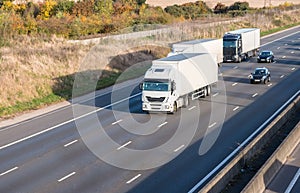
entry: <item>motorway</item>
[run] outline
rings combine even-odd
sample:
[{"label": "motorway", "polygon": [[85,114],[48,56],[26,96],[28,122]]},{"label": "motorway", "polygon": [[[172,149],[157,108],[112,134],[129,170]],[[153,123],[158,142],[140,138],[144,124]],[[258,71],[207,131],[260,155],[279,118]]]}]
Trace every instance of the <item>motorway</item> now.
[{"label": "motorway", "polygon": [[[205,178],[211,179],[210,173],[236,148],[292,96],[300,89],[299,79],[300,75],[300,26],[268,37],[261,39],[262,50],[267,49],[272,50],[276,58],[274,63],[268,64],[256,63],[256,58],[240,63],[225,63],[220,69],[219,82],[212,90],[211,96],[191,103],[188,107],[180,110],[175,115],[159,114],[146,114],[141,111],[141,97],[137,84],[132,82],[125,86],[96,96],[95,100],[86,100],[38,117],[6,127],[0,128],[0,192],[103,192],[107,193],[124,192],[132,192],[144,193],[148,192],[177,193],[188,192],[200,181]],[[267,66],[271,72],[271,82],[266,84],[249,84],[248,76],[255,67]]]}]

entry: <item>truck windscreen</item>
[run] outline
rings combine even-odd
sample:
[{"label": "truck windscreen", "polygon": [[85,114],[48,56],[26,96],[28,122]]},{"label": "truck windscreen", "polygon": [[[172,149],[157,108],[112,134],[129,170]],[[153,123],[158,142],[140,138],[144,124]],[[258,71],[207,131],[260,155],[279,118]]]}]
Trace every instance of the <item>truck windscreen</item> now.
[{"label": "truck windscreen", "polygon": [[167,81],[166,83],[160,82],[144,82],[143,85],[143,90],[150,91],[168,91],[170,90],[170,86],[168,85],[170,85]]},{"label": "truck windscreen", "polygon": [[224,39],[223,43],[223,47],[236,47],[236,45],[237,41],[231,41],[227,40],[225,41]]}]

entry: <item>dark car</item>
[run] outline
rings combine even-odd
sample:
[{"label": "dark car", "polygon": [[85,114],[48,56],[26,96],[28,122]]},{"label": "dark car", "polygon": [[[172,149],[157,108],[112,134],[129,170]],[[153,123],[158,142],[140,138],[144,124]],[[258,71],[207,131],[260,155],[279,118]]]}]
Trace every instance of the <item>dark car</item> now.
[{"label": "dark car", "polygon": [[274,55],[272,51],[264,50],[266,51],[263,51],[259,54],[257,58],[257,62],[266,62],[271,63],[269,62],[274,62]]},{"label": "dark car", "polygon": [[270,72],[266,67],[262,67],[260,68],[256,68],[254,72],[249,75],[250,82],[251,84],[256,83],[261,83],[261,82],[265,84],[267,83],[265,82],[269,82],[271,81],[271,77]]}]

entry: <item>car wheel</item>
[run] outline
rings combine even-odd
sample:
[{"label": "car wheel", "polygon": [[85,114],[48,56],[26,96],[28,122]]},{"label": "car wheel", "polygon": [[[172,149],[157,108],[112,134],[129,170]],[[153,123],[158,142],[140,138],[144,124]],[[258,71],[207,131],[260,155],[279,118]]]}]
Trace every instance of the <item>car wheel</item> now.
[{"label": "car wheel", "polygon": [[269,83],[271,81],[271,77],[269,77],[268,80]]},{"label": "car wheel", "polygon": [[252,80],[250,80],[250,84],[253,84],[255,82]]},{"label": "car wheel", "polygon": [[266,84],[267,80],[265,79],[264,78],[263,83]]}]

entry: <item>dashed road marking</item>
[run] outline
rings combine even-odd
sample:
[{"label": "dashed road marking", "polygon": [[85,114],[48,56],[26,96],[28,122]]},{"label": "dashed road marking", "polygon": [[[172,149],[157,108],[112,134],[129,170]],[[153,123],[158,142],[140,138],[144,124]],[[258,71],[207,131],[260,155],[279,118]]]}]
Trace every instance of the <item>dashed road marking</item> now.
[{"label": "dashed road marking", "polygon": [[232,110],[235,111],[239,109],[239,106],[237,106]]},{"label": "dashed road marking", "polygon": [[197,107],[195,106],[193,106],[188,109],[189,111]]},{"label": "dashed road marking", "polygon": [[58,180],[58,182],[61,182],[67,179],[76,174],[76,172],[73,172],[65,176]]},{"label": "dashed road marking", "polygon": [[220,94],[218,93],[216,93],[211,96],[215,97]]},{"label": "dashed road marking", "polygon": [[210,125],[209,124],[209,128],[215,127],[214,126],[218,123],[215,122],[213,123]]},{"label": "dashed road marking", "polygon": [[286,58],[286,56],[282,56],[282,58]]},{"label": "dashed road marking", "polygon": [[286,75],[281,75],[280,78],[282,78]]},{"label": "dashed road marking", "polygon": [[252,95],[252,98],[256,97],[258,94],[259,93],[256,93]]},{"label": "dashed road marking", "polygon": [[117,150],[120,150],[125,147],[132,143],[132,141],[128,141],[128,142],[117,148]]},{"label": "dashed road marking", "polygon": [[176,152],[183,148],[185,145],[181,145],[181,146],[175,149],[174,152]]},{"label": "dashed road marking", "polygon": [[75,140],[73,141],[68,143],[63,146],[66,147],[67,147],[77,142],[79,140]]},{"label": "dashed road marking", "polygon": [[142,174],[139,174],[137,175],[128,181],[127,180],[126,184],[130,184],[131,183],[140,177]]},{"label": "dashed road marking", "polygon": [[293,71],[296,69],[294,68],[290,69]]},{"label": "dashed road marking", "polygon": [[291,54],[294,54],[296,52],[292,51]]},{"label": "dashed road marking", "polygon": [[281,47],[277,47],[278,51],[280,48]]},{"label": "dashed road marking", "polygon": [[8,170],[0,174],[0,176],[3,176],[9,173],[13,172],[13,171],[18,169],[18,167],[14,167],[14,168]]},{"label": "dashed road marking", "polygon": [[272,86],[272,83],[271,83],[267,85],[269,86],[268,87]]},{"label": "dashed road marking", "polygon": [[119,123],[123,121],[121,118],[120,120],[113,122],[112,125],[118,124]]},{"label": "dashed road marking", "polygon": [[160,128],[168,123],[169,122],[165,122],[161,124],[157,127]]},{"label": "dashed road marking", "polygon": [[233,83],[232,86],[235,86],[239,83]]},{"label": "dashed road marking", "polygon": [[233,66],[233,69],[237,69],[238,67],[239,66],[235,66],[234,68]]}]

